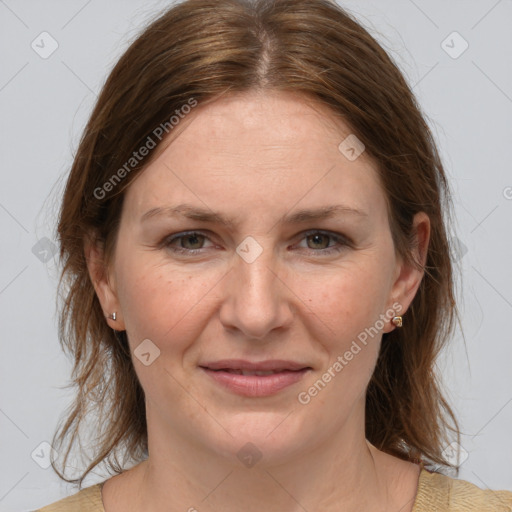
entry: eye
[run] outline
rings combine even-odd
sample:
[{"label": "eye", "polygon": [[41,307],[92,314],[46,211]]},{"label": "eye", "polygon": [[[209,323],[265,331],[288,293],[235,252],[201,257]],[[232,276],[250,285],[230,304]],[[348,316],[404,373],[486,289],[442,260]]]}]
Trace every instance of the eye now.
[{"label": "eye", "polygon": [[[350,241],[341,235],[329,232],[320,231],[311,231],[304,233],[304,240],[306,240],[307,248],[312,250],[314,252],[324,255],[338,252],[351,245]],[[330,246],[330,242],[335,242]]]},{"label": "eye", "polygon": [[[198,232],[189,232],[187,233],[183,233],[167,238],[164,242],[165,246],[174,251],[180,253],[185,253],[194,254],[200,252],[205,241],[208,237]],[[175,242],[179,242],[177,246],[173,245]]]}]

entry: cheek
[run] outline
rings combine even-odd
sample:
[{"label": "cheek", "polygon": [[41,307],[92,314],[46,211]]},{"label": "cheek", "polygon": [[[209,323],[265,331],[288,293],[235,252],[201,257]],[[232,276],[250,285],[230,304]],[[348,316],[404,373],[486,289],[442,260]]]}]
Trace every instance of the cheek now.
[{"label": "cheek", "polygon": [[378,320],[387,299],[387,291],[384,284],[381,280],[381,273],[377,265],[371,265],[370,261],[366,260],[364,265],[359,262],[345,265],[329,273],[324,272],[296,278],[297,289],[303,289],[302,301],[313,314],[319,324],[324,324],[328,337],[333,345],[343,347],[344,343],[355,337],[366,328],[372,326]]},{"label": "cheek", "polygon": [[[336,270],[329,277],[319,275],[301,279],[304,289],[309,291],[305,296],[304,302],[312,312],[310,324],[307,328],[321,347],[325,355],[324,365],[320,378],[330,391],[318,393],[318,405],[328,403],[336,408],[346,405],[337,410],[344,411],[365,390],[373,372],[378,356],[383,325],[381,317],[387,297],[386,283],[381,280],[382,273],[375,259],[364,259],[364,264],[354,262]],[[316,375],[314,381],[308,384],[314,385],[318,376]],[[317,388],[321,389],[323,384],[319,383]]]},{"label": "cheek", "polygon": [[[323,365],[300,390],[302,393],[298,398],[300,404],[306,404],[304,413],[313,415],[320,424],[331,425],[338,425],[343,423],[356,403],[360,404],[372,375],[376,364],[380,346],[381,332],[372,328],[379,317],[380,311],[374,295],[363,292],[358,274],[354,273],[345,279],[331,280],[329,290],[310,295],[311,304],[316,304],[315,321],[318,328],[316,333],[317,351],[320,344],[325,356]],[[330,329],[325,329],[323,324],[327,324]]]},{"label": "cheek", "polygon": [[[210,292],[218,280],[214,275],[203,273],[195,276],[164,265],[146,264],[142,261],[129,260],[123,263],[119,277],[126,276],[118,288],[119,299],[125,322],[125,326],[135,370],[147,397],[159,404],[172,396],[176,404],[183,401],[183,408],[188,402],[187,394],[182,392],[181,380],[178,376],[182,371],[183,357],[194,341],[198,339],[204,329],[213,296]],[[138,357],[149,350],[150,360],[148,366]],[[157,348],[150,344],[140,345],[146,340],[150,340]],[[141,347],[150,347],[143,351]]]},{"label": "cheek", "polygon": [[201,331],[201,314],[205,315],[205,310],[214,294],[209,294],[218,280],[216,272],[196,272],[195,275],[170,266],[152,261],[150,255],[137,258],[133,257],[125,260],[119,265],[118,282],[118,294],[127,332],[132,350],[144,339],[150,339],[161,349],[177,351],[181,345],[180,340],[188,341],[193,334],[191,330]]}]

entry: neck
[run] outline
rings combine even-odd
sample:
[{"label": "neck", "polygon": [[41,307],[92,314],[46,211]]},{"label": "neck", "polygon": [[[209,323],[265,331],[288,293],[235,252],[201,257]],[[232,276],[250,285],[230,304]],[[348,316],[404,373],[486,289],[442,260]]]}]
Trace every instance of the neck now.
[{"label": "neck", "polygon": [[169,436],[169,428],[160,423],[148,421],[154,428],[148,428],[149,458],[138,466],[139,482],[140,510],[151,510],[157,512],[171,510],[236,512],[242,509],[275,512],[292,512],[321,510],[327,512],[359,512],[363,510],[387,510],[389,501],[389,483],[380,453],[360,433],[364,431],[364,410],[359,419],[363,421],[363,426],[357,422],[347,423],[342,430],[320,443],[306,442],[300,451],[278,455],[270,452],[269,445],[261,449],[262,458],[251,467],[245,467],[239,460],[197,444],[193,438]]}]

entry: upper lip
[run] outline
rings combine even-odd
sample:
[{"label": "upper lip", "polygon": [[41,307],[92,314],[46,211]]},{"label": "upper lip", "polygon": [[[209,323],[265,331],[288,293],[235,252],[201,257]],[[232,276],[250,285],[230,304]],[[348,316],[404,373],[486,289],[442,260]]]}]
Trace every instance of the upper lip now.
[{"label": "upper lip", "polygon": [[288,370],[300,370],[306,368],[311,368],[307,365],[293,361],[283,360],[267,360],[258,362],[254,362],[238,359],[225,359],[206,363],[199,366],[213,370],[231,369],[232,370],[263,371]]}]

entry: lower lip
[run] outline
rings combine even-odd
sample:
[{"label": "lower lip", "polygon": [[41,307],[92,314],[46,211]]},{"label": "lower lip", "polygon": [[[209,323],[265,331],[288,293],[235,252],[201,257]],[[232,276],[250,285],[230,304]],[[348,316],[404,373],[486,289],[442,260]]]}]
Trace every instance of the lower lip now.
[{"label": "lower lip", "polygon": [[243,375],[221,371],[216,371],[203,367],[201,368],[217,382],[237,394],[249,397],[261,397],[273,395],[283,389],[300,381],[303,377],[310,369],[308,368],[296,371],[285,371],[269,375],[257,376],[259,375]]}]

